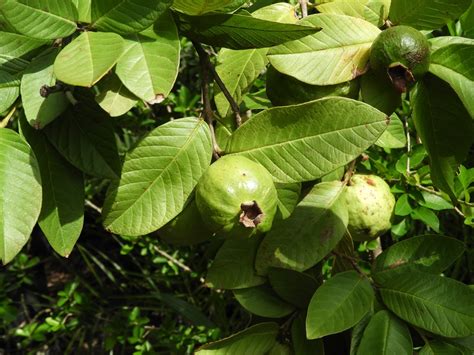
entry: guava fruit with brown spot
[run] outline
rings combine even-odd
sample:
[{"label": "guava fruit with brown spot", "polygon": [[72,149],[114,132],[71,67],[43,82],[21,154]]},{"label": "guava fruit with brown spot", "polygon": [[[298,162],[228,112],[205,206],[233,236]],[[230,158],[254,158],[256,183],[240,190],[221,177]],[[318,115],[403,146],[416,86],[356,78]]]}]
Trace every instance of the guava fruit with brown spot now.
[{"label": "guava fruit with brown spot", "polygon": [[411,27],[402,25],[388,28],[380,33],[371,46],[370,61],[370,65],[374,72],[378,74],[389,78],[396,89],[400,92],[405,92],[428,71],[430,60],[430,45],[426,37],[419,31]]},{"label": "guava fruit with brown spot", "polygon": [[355,174],[351,179],[344,193],[344,197],[348,208],[349,216],[349,220],[348,229],[353,239],[357,241],[367,241],[375,239],[380,236],[391,228],[391,220],[395,204],[395,199],[388,184],[381,178],[375,175],[371,175]]},{"label": "guava fruit with brown spot", "polygon": [[247,158],[240,156],[223,156],[210,166],[198,182],[195,195],[198,209],[204,222],[211,231],[223,236],[249,236],[258,232],[267,232],[271,227],[277,208],[277,191],[270,173],[261,165]]}]

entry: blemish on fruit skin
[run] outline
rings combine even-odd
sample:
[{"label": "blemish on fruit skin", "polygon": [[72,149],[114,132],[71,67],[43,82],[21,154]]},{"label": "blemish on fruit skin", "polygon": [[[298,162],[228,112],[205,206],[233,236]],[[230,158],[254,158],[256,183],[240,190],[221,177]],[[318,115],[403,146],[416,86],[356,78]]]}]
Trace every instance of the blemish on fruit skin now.
[{"label": "blemish on fruit skin", "polygon": [[365,180],[368,182],[366,183],[372,186],[376,186],[375,182],[371,179],[369,178]]}]

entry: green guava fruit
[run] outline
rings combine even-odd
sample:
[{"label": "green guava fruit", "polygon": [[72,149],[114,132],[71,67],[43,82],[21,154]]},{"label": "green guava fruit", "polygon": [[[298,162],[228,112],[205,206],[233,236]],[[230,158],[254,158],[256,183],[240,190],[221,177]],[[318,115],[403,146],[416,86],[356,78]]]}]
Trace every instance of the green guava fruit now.
[{"label": "green guava fruit", "polygon": [[391,227],[391,220],[395,203],[395,199],[388,184],[378,176],[372,175],[355,174],[351,179],[344,194],[345,201],[347,205],[349,214],[349,220],[348,229],[353,239],[357,241],[366,241],[373,240],[389,230]]},{"label": "green guava fruit", "polygon": [[211,238],[213,234],[204,224],[197,206],[195,200],[192,200],[179,215],[162,227],[158,232],[159,237],[170,244],[181,246],[198,244]]},{"label": "green guava fruit", "polygon": [[430,45],[426,37],[420,31],[408,26],[395,26],[387,29],[381,32],[372,44],[370,56],[370,65],[374,72],[380,75],[388,76],[394,86],[400,93],[405,92],[428,71],[430,59]]},{"label": "green guava fruit", "polygon": [[266,232],[271,228],[277,207],[277,192],[271,175],[263,166],[244,157],[238,156],[224,156],[211,165],[198,182],[195,193],[197,206],[203,220],[210,230],[224,236],[249,236],[257,232]]},{"label": "green guava fruit", "polygon": [[329,96],[340,96],[357,99],[359,91],[359,83],[358,79],[353,80],[339,84],[325,86],[311,85],[300,81],[290,76],[280,73],[272,65],[267,69],[266,84],[266,92],[268,97],[274,106],[282,106],[302,103],[318,99]]}]

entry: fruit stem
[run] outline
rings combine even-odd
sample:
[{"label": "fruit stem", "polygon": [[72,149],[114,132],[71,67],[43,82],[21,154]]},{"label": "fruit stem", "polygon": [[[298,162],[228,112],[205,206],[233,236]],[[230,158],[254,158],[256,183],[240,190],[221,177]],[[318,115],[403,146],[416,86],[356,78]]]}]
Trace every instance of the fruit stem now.
[{"label": "fruit stem", "polygon": [[304,18],[308,16],[308,7],[307,0],[299,0],[299,2],[301,9],[302,14],[302,18]]},{"label": "fruit stem", "polygon": [[349,184],[351,178],[354,173],[355,166],[357,161],[357,158],[350,163],[344,175],[343,182],[344,186],[345,185]]}]

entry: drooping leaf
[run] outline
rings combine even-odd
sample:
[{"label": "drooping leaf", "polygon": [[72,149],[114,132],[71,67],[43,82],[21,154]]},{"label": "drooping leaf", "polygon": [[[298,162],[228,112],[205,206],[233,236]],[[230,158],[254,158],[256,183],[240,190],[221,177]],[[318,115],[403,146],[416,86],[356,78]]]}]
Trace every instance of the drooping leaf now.
[{"label": "drooping leaf", "polygon": [[409,330],[404,323],[387,311],[383,310],[375,314],[370,320],[364,331],[357,353],[359,355],[373,354],[388,355],[394,354],[405,355],[411,355],[413,352],[413,345]]},{"label": "drooping leaf", "polygon": [[180,59],[180,44],[177,30],[172,17],[167,11],[158,20],[154,27],[140,33],[132,35],[126,37],[124,54],[122,55],[117,63],[116,73],[127,88],[138,97],[145,101],[152,102],[160,102],[166,98],[171,90],[177,77]]},{"label": "drooping leaf", "polygon": [[103,110],[107,112],[112,117],[114,117],[122,115],[129,111],[138,102],[138,98],[129,91],[120,80],[116,74],[112,74],[99,83],[100,93],[96,98],[96,100]]},{"label": "drooping leaf", "polygon": [[420,136],[424,146],[430,157],[431,175],[434,184],[455,199],[453,190],[455,171],[460,163],[464,160],[474,139],[474,126],[469,114],[464,108],[462,103],[447,83],[431,75],[426,75],[422,82],[418,83],[412,98],[413,104],[413,116],[417,132]]},{"label": "drooping leaf", "polygon": [[78,15],[77,10],[71,0],[35,0],[31,1],[25,0],[0,0],[0,14],[15,31],[28,37],[42,39],[53,39],[67,37],[76,31],[76,23]]},{"label": "drooping leaf", "polygon": [[369,70],[368,72],[361,77],[361,96],[363,101],[378,109],[388,115],[391,115],[401,104],[401,94],[397,92],[393,85],[387,77],[379,77]]},{"label": "drooping leaf", "polygon": [[314,180],[348,163],[359,155],[376,141],[386,128],[389,122],[384,114],[368,105],[351,99],[331,97],[297,105],[272,108],[264,111],[252,117],[234,132],[227,147],[229,153],[243,155],[262,164],[274,177],[277,182],[298,182]]},{"label": "drooping leaf", "polygon": [[179,15],[179,28],[186,36],[196,41],[215,46],[233,49],[240,49],[263,48],[273,46],[301,38],[319,31],[318,27],[293,24],[288,24],[264,20],[247,15],[237,14],[215,14],[211,15],[195,16]]},{"label": "drooping leaf", "polygon": [[0,71],[0,113],[3,113],[11,107],[18,97],[20,92],[19,87],[19,82],[12,75],[5,71]]},{"label": "drooping leaf", "polygon": [[204,121],[193,118],[185,118],[172,121],[155,129],[130,152],[126,156],[120,180],[114,184],[109,189],[104,206],[104,224],[107,229],[115,233],[133,236],[143,235],[155,231],[175,217],[183,208],[199,179],[211,162],[212,147],[209,129]]},{"label": "drooping leaf", "polygon": [[66,109],[69,103],[63,91],[50,93],[47,97],[43,97],[40,92],[43,86],[53,86],[57,83],[53,70],[53,64],[59,50],[52,50],[48,50],[37,57],[28,65],[21,80],[21,92],[22,102],[26,117],[30,125],[38,129],[42,129],[48,124],[57,118]]},{"label": "drooping leaf", "polygon": [[278,198],[278,212],[282,220],[289,217],[293,212],[296,206],[299,201],[301,190],[301,183],[289,183],[291,184],[276,183],[275,185],[277,190]]},{"label": "drooping leaf", "polygon": [[344,187],[342,183],[338,181],[321,183],[314,187],[297,206],[290,217],[284,220],[276,221],[271,231],[267,234],[259,248],[256,260],[256,267],[258,274],[266,275],[269,267],[278,267],[302,271],[309,269],[322,259],[334,248],[344,235],[348,221],[348,213],[344,202],[341,198]]},{"label": "drooping leaf", "polygon": [[441,48],[432,54],[429,68],[430,72],[449,83],[461,100],[472,118],[474,118],[474,44],[452,44]]},{"label": "drooping leaf", "polygon": [[210,287],[225,289],[234,289],[247,288],[260,285],[264,283],[265,279],[257,275],[254,268],[254,264],[256,252],[262,238],[256,237],[244,239],[232,239],[226,240],[218,252],[207,273],[206,282]]},{"label": "drooping leaf", "polygon": [[246,353],[257,355],[267,353],[275,343],[279,328],[278,324],[274,323],[261,323],[246,329],[227,338],[211,343],[205,345],[199,348],[196,352],[197,355],[220,355]]},{"label": "drooping leaf", "polygon": [[300,39],[285,43],[270,50],[268,56],[270,63],[281,73],[292,76],[303,82],[314,85],[329,85],[341,83],[354,79],[365,72],[371,45],[380,32],[377,27],[364,20],[348,16],[331,14],[315,14],[307,17],[299,22],[299,24],[321,27],[322,31]]},{"label": "drooping leaf", "polygon": [[467,10],[471,3],[471,0],[461,0],[453,1],[439,0],[435,1],[431,0],[394,0],[391,5],[389,14],[389,18],[392,23],[396,25],[407,25],[422,30],[433,30],[443,26],[451,20],[457,19],[461,14]]},{"label": "drooping leaf", "polygon": [[305,322],[304,312],[302,313],[293,321],[291,329],[291,338],[294,351],[294,354],[303,355],[325,355],[323,339],[308,340],[306,337]]},{"label": "drooping leaf", "polygon": [[47,139],[43,132],[35,131],[28,123],[24,116],[20,120],[22,134],[34,150],[36,154],[41,175],[43,195],[41,212],[38,221],[41,229],[50,244],[56,252],[65,257],[69,256],[82,230],[84,215],[84,181],[83,174],[68,163],[56,150]]},{"label": "drooping leaf", "polygon": [[297,307],[306,309],[306,308],[318,286],[318,282],[310,275],[292,270],[279,268],[270,268],[268,275],[270,284],[279,297]]},{"label": "drooping leaf", "polygon": [[252,313],[259,316],[269,318],[281,318],[287,316],[294,310],[294,306],[280,299],[268,285],[261,285],[259,286],[243,289],[234,290],[234,296],[243,308]]},{"label": "drooping leaf", "polygon": [[467,286],[455,280],[440,276],[422,272],[411,269],[407,272],[394,274],[393,277],[381,280],[379,290],[384,303],[396,315],[409,323],[433,333],[449,338],[457,338],[469,336],[474,333],[474,291]]},{"label": "drooping leaf", "polygon": [[398,148],[404,148],[407,144],[407,140],[403,123],[396,114],[391,116],[390,124],[385,131],[376,142],[375,144],[383,148],[395,149]]},{"label": "drooping leaf", "polygon": [[314,339],[321,338],[327,335],[338,333],[350,328],[360,321],[371,309],[374,297],[374,293],[371,285],[367,278],[358,274],[354,271],[347,271],[334,276],[324,283],[316,292],[311,300],[308,310],[306,321],[306,333],[308,339]]},{"label": "drooping leaf", "polygon": [[54,73],[58,79],[68,84],[89,87],[93,85],[103,77],[116,63],[123,51],[124,41],[119,35],[113,33],[99,32],[84,32],[66,46],[57,56],[54,65]]},{"label": "drooping leaf", "polygon": [[173,8],[181,12],[191,15],[201,15],[205,13],[213,12],[221,9],[229,5],[236,0],[173,0]]},{"label": "drooping leaf", "polygon": [[4,264],[10,262],[21,250],[28,240],[40,213],[42,196],[41,179],[37,161],[34,153],[30,146],[14,131],[6,128],[0,128],[0,182],[0,258]]},{"label": "drooping leaf", "polygon": [[162,13],[168,9],[172,2],[171,0],[101,0],[101,1],[91,1],[91,10],[92,26],[100,31],[111,32],[124,35],[126,34],[139,32],[145,29],[154,23]]}]

